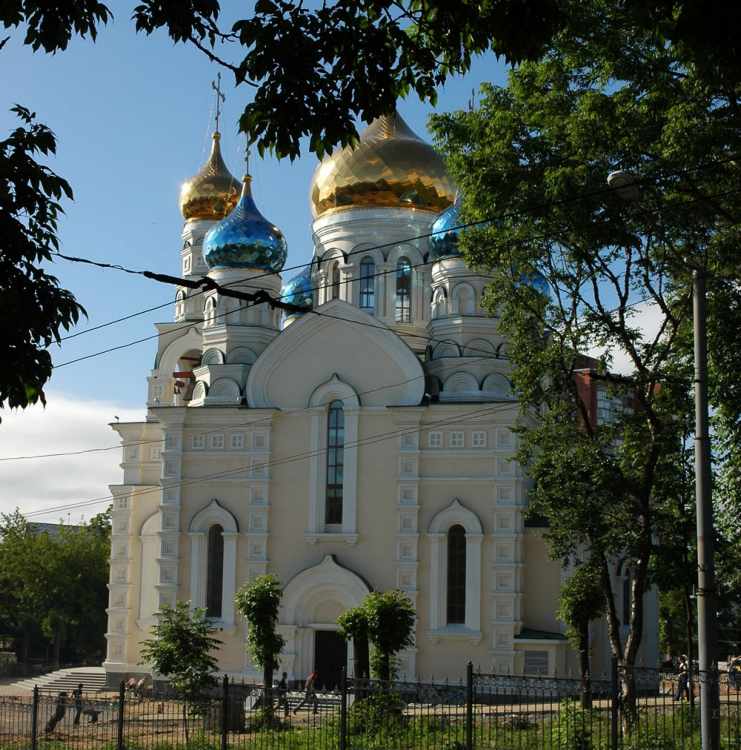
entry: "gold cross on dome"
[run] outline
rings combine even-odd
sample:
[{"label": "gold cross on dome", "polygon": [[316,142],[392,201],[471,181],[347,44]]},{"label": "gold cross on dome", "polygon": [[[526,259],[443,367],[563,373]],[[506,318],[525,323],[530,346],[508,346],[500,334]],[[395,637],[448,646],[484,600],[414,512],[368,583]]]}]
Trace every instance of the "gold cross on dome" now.
[{"label": "gold cross on dome", "polygon": [[219,132],[219,128],[221,112],[221,105],[225,100],[225,96],[221,90],[221,73],[218,71],[216,81],[212,81],[211,85],[216,94],[216,113],[215,117],[216,123],[216,132]]}]

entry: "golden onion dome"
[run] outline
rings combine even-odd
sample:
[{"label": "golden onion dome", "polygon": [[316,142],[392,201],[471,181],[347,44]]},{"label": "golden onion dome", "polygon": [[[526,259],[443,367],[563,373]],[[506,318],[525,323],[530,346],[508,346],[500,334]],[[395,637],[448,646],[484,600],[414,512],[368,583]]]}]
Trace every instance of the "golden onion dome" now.
[{"label": "golden onion dome", "polygon": [[196,175],[182,185],[180,196],[180,209],[185,219],[221,220],[230,213],[235,206],[239,197],[241,186],[229,171],[225,164],[220,151],[220,134],[217,130],[213,134],[211,152],[207,161]]},{"label": "golden onion dome", "polygon": [[315,170],[310,189],[310,200],[314,217],[336,210],[351,208],[411,208],[438,213],[452,204],[455,196],[455,185],[447,172],[442,158],[431,145],[425,142],[414,133],[398,113],[378,117],[361,133],[357,146],[339,149],[320,163]]}]

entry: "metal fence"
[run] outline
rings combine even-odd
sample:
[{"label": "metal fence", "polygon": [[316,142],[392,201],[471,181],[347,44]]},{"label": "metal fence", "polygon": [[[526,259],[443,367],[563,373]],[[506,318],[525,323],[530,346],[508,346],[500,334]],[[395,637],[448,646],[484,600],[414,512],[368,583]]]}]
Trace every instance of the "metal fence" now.
[{"label": "metal fence", "polygon": [[[343,679],[339,689],[307,695],[302,691],[272,692],[268,702],[261,686],[224,681],[219,690],[193,704],[171,693],[129,693],[122,686],[119,693],[57,694],[37,690],[29,697],[0,697],[0,750],[165,750],[185,748],[192,750],[479,750],[664,750],[700,748],[698,684],[694,684],[678,696],[678,678],[655,670],[614,671],[607,679],[593,680],[588,708],[582,705],[582,686],[579,680],[498,675],[477,672],[469,665],[466,680],[456,684]],[[719,682],[720,702],[718,713],[722,750],[741,750],[741,692],[722,675],[713,677]],[[637,695],[632,705],[625,705],[620,695],[625,681],[633,681]]]}]

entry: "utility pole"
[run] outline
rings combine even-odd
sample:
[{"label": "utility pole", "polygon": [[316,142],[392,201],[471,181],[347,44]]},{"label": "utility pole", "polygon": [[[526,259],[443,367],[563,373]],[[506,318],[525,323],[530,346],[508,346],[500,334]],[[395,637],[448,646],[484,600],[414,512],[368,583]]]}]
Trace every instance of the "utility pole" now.
[{"label": "utility pole", "polygon": [[697,604],[698,612],[698,652],[699,664],[702,750],[719,750],[719,684],[717,666],[717,643],[716,620],[717,609],[714,562],[714,533],[710,465],[710,449],[708,424],[707,367],[706,295],[704,270],[700,268],[693,271],[694,392],[695,400],[695,466],[698,580]]}]

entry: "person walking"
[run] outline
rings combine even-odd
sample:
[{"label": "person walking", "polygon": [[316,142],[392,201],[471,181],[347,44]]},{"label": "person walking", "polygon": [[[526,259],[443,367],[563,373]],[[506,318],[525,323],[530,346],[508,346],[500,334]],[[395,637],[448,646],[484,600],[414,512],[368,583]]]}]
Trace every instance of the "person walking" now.
[{"label": "person walking", "polygon": [[67,707],[67,695],[66,691],[61,691],[56,699],[54,712],[47,723],[45,729],[45,733],[49,733],[53,731],[59,722],[64,718]]},{"label": "person walking", "polygon": [[82,712],[82,708],[83,684],[79,683],[77,687],[73,692],[75,712],[73,723],[75,726],[79,725],[80,720]]},{"label": "person walking", "polygon": [[283,706],[284,712],[284,717],[288,719],[289,711],[289,705],[287,697],[288,688],[287,685],[287,673],[283,671],[281,679],[278,683],[276,691],[277,693],[278,710]]},{"label": "person walking", "polygon": [[315,715],[318,711],[318,703],[316,693],[315,684],[319,674],[315,671],[312,671],[306,681],[304,689],[305,693],[303,698],[293,712],[294,714],[302,707],[310,702],[313,704],[313,712]]},{"label": "person walking", "polygon": [[691,687],[689,683],[689,662],[686,655],[682,655],[679,662],[677,690],[674,699],[677,700],[682,700],[683,696],[686,696],[687,700],[690,701],[691,697],[690,691]]}]

